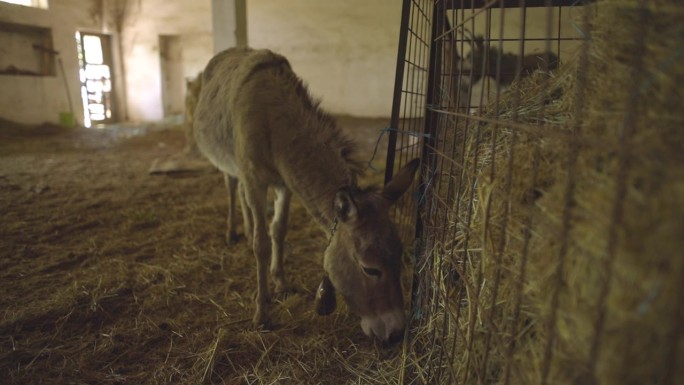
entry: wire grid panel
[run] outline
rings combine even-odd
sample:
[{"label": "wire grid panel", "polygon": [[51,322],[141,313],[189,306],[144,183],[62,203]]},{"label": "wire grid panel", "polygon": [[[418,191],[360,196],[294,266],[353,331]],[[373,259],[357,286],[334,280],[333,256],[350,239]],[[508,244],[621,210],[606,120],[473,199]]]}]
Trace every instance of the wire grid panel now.
[{"label": "wire grid panel", "polygon": [[[583,136],[582,127],[590,29],[588,12],[581,12],[573,1],[551,0],[472,0],[432,1],[404,0],[386,177],[415,156],[422,159],[417,205],[401,205],[396,214],[406,240],[415,234],[417,241],[413,277],[410,338],[406,342],[403,383],[557,383],[563,375],[562,349],[568,348],[568,336],[562,336],[561,323],[573,317],[565,306],[568,254],[587,247],[571,238],[571,231],[581,231],[573,218],[577,198],[578,162],[590,139]],[[578,382],[596,383],[596,362],[606,320],[605,307],[615,250],[615,235],[623,205],[619,194],[621,183],[617,173],[606,174],[617,197],[607,203],[614,208],[601,225],[608,231],[599,250],[585,259],[601,267],[591,289],[597,292],[587,317],[586,357],[574,364],[582,368]],[[564,61],[575,63],[572,71],[561,68]],[[607,138],[616,148],[621,145],[618,137]],[[548,161],[557,150],[558,161]],[[571,264],[582,265],[585,260],[572,260]],[[554,217],[543,210],[557,212]]]},{"label": "wire grid panel", "polygon": [[[410,0],[404,2],[401,25],[393,104],[389,132],[385,182],[390,180],[394,172],[411,160],[422,156],[424,140],[430,136],[425,131],[425,102],[427,97],[429,78],[428,80],[431,46],[433,2],[428,0]],[[419,187],[414,184],[411,189],[395,207],[395,215],[402,239],[409,241],[415,238],[417,206],[421,201]]]},{"label": "wire grid panel", "polygon": [[[423,130],[423,170],[420,190],[422,199],[417,230],[419,241],[412,292],[413,330],[422,345],[416,344],[413,349],[421,358],[412,369],[416,378],[426,378],[428,383],[492,383],[509,380],[513,361],[514,342],[509,336],[518,334],[523,327],[520,314],[522,287],[515,282],[504,289],[518,291],[511,298],[512,310],[503,310],[496,306],[501,288],[501,276],[505,269],[520,269],[515,263],[506,264],[505,258],[512,177],[512,161],[494,161],[501,158],[496,152],[513,154],[513,137],[501,143],[496,136],[510,133],[510,123],[517,123],[517,117],[502,114],[517,110],[521,102],[519,94],[512,96],[507,90],[515,81],[537,72],[546,73],[557,68],[559,61],[576,41],[574,35],[564,36],[568,27],[563,21],[564,7],[553,7],[530,9],[497,7],[504,2],[483,3],[481,8],[475,8],[474,2],[458,1],[451,2],[437,1],[430,7],[424,5],[421,9],[431,9],[429,35],[416,36],[417,41],[431,41],[431,51],[421,59],[429,60],[424,115],[418,122]],[[502,185],[497,196],[487,194],[494,184]],[[530,191],[534,191],[536,181],[530,181]],[[546,89],[539,89],[540,93],[551,93]],[[414,125],[409,131],[418,131]]]}]

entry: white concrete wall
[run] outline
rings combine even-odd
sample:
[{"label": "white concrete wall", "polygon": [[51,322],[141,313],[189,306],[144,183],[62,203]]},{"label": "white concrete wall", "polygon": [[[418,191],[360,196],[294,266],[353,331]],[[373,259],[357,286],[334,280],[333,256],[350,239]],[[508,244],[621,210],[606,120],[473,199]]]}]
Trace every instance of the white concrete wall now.
[{"label": "white concrete wall", "polygon": [[[80,87],[75,32],[79,29],[98,29],[99,22],[95,0],[50,0],[48,9],[33,8],[0,2],[0,21],[48,28],[52,29],[53,49],[59,52],[64,65],[69,91],[69,96],[72,100],[76,119],[82,124],[83,113],[80,98]],[[0,75],[0,117],[28,124],[36,124],[44,122],[59,122],[59,112],[69,112],[69,107],[66,88],[58,66],[55,76],[40,77],[34,76]]]},{"label": "white concrete wall", "polygon": [[212,0],[212,18],[213,40],[213,52],[216,54],[226,49],[234,47],[243,47],[247,45],[246,38],[246,0]]},{"label": "white concrete wall", "polygon": [[286,56],[297,74],[304,79],[313,95],[322,99],[322,106],[331,113],[368,117],[386,117],[390,115],[391,109],[402,2],[397,0],[340,0],[332,1],[310,0],[247,0],[248,45],[255,48],[269,48]]},{"label": "white concrete wall", "polygon": [[[127,0],[51,0],[47,10],[21,6],[0,2],[0,21],[51,28],[53,37],[54,49],[61,52],[77,120],[83,125],[83,111],[80,96],[80,88],[76,42],[74,37],[76,30],[111,34],[115,39],[122,38],[122,53],[115,52],[114,56],[123,58],[126,74],[126,82],[128,119],[135,121],[154,121],[164,118],[161,93],[161,65],[159,53],[159,35],[178,35],[181,39],[183,63],[183,76],[187,78],[194,77],[203,69],[213,53],[211,6],[211,0],[129,0],[130,11],[125,21],[122,36],[117,36],[111,12],[114,3]],[[45,122],[58,122],[60,112],[69,111],[64,82],[58,69],[56,77],[41,77],[0,75],[0,117],[30,124]],[[116,62],[114,68],[114,77],[120,76]],[[114,91],[122,93],[122,86]],[[116,99],[122,101],[121,94]]]},{"label": "white concrete wall", "polygon": [[128,109],[129,119],[135,121],[155,121],[163,118],[161,71],[161,65],[159,53],[159,35],[179,35],[181,39],[184,77],[188,78],[196,76],[205,66],[212,55],[211,0],[141,0],[140,7],[130,17],[126,24],[123,35],[123,56],[127,74],[126,85],[128,92]]}]

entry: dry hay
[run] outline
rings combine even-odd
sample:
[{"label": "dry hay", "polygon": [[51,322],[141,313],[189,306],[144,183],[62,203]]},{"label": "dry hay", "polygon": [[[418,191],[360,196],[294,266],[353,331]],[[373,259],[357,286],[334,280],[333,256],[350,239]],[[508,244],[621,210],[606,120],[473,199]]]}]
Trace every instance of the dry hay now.
[{"label": "dry hay", "polygon": [[[487,122],[469,126],[462,175],[455,177],[461,185],[461,200],[456,202],[442,223],[448,230],[455,228],[455,239],[432,239],[431,265],[424,267],[423,279],[434,279],[429,318],[416,322],[415,337],[403,358],[415,383],[447,382],[533,384],[543,382],[555,384],[631,384],[684,382],[684,345],[681,340],[684,267],[682,256],[684,225],[684,159],[682,155],[684,139],[684,60],[684,6],[674,1],[651,2],[643,8],[635,1],[606,0],[584,9],[591,17],[591,40],[586,63],[581,61],[581,53],[547,78],[540,73],[524,80],[506,92],[495,117],[493,103],[488,106]],[[440,201],[446,201],[445,189],[435,189]]]}]

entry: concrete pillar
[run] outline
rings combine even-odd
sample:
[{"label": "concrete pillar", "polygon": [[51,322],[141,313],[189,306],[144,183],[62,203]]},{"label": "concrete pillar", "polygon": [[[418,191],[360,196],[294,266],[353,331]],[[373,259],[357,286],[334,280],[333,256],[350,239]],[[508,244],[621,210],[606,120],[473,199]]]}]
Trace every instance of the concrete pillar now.
[{"label": "concrete pillar", "polygon": [[212,0],[212,19],[213,31],[214,53],[215,54],[231,47],[243,47],[247,45],[247,28],[246,5],[246,0]]}]

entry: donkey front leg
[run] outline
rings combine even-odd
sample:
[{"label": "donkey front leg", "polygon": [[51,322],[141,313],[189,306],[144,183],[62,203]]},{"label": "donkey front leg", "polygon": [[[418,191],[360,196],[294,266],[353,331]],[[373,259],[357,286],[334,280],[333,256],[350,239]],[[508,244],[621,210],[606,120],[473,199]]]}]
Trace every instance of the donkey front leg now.
[{"label": "donkey front leg", "polygon": [[233,244],[238,241],[238,237],[236,229],[237,225],[237,213],[236,209],[237,193],[238,179],[228,174],[224,173],[224,179],[226,187],[228,191],[229,206],[228,211],[227,223],[226,242],[229,244]]},{"label": "donkey front leg", "polygon": [[285,278],[283,266],[284,254],[284,241],[287,231],[287,225],[289,213],[289,206],[292,194],[290,190],[285,187],[275,187],[274,216],[271,225],[271,230],[272,250],[270,271],[275,284],[275,294],[285,293],[288,289]]},{"label": "donkey front leg", "polygon": [[238,190],[243,218],[243,228],[244,234],[248,244],[252,244],[253,240],[252,235],[253,225],[252,214],[247,204],[245,195],[244,186],[241,182],[238,186]]},{"label": "donkey front leg", "polygon": [[256,309],[253,321],[256,326],[268,326],[269,322],[268,309],[268,304],[270,300],[268,289],[267,276],[268,269],[267,265],[271,246],[267,229],[266,220],[267,186],[248,180],[242,179],[241,183],[244,190],[247,205],[253,221],[252,238],[253,251],[256,259],[257,277]]}]

